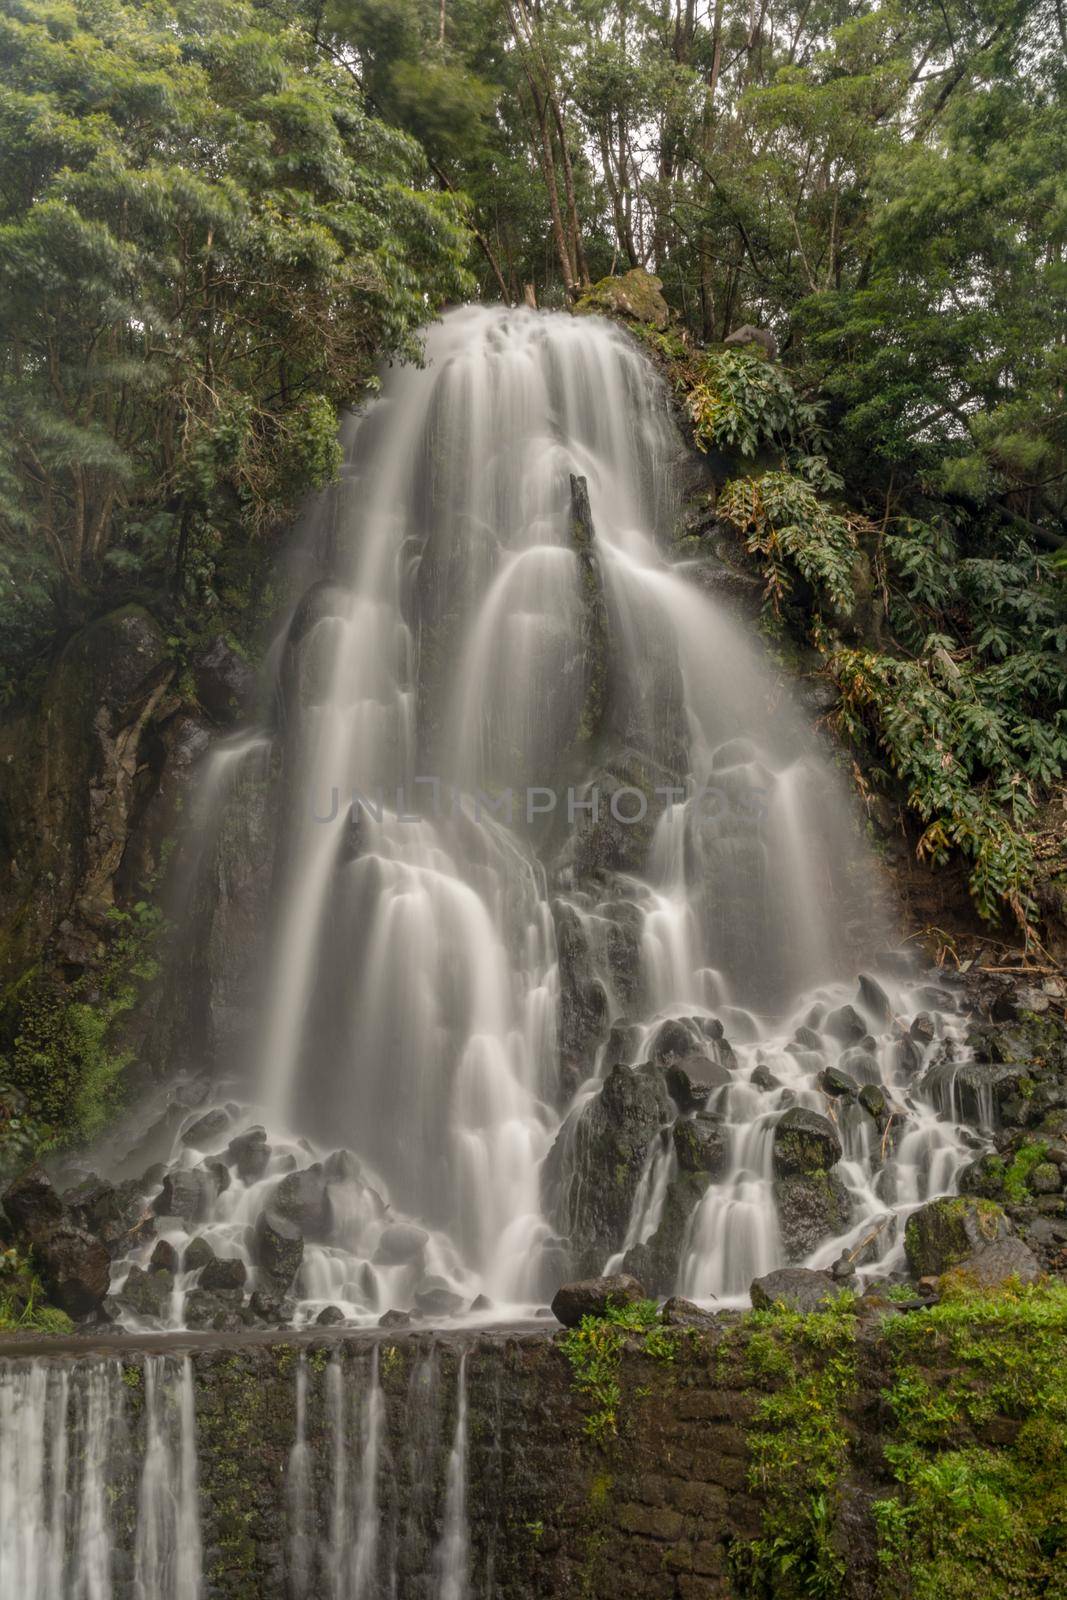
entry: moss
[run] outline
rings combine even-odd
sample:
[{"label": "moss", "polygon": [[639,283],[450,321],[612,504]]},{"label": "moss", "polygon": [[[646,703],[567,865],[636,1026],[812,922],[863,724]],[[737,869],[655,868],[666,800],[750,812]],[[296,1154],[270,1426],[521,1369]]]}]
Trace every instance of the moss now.
[{"label": "moss", "polygon": [[851,1446],[846,1417],[857,1389],[856,1321],[850,1296],[824,1311],[804,1315],[780,1309],[752,1313],[745,1319],[744,1374],[750,1385],[775,1387],[758,1402],[747,1433],[750,1460],[749,1485],[765,1502],[760,1537],[733,1545],[730,1558],[732,1578],[737,1595],[789,1600],[795,1596],[838,1596],[846,1564],[834,1533]]},{"label": "moss", "polygon": [[661,330],[667,327],[669,320],[669,309],[661,293],[662,281],[639,267],[619,277],[608,276],[600,280],[580,298],[575,308],[577,314],[599,314],[622,318]]},{"label": "moss", "polygon": [[1029,1193],[1029,1179],[1036,1167],[1042,1164],[1047,1153],[1047,1145],[1043,1142],[1028,1142],[1021,1146],[1004,1172],[1003,1189],[1008,1200],[1017,1204],[1024,1202]]},{"label": "moss", "polygon": [[584,1431],[588,1437],[602,1443],[617,1434],[622,1396],[620,1370],[623,1349],[629,1337],[643,1336],[645,1353],[655,1360],[669,1366],[676,1358],[681,1337],[680,1331],[663,1327],[655,1301],[646,1300],[623,1306],[611,1307],[605,1317],[584,1316],[579,1326],[568,1330],[560,1339],[560,1347],[570,1363],[575,1390],[592,1406],[584,1421]]},{"label": "moss", "polygon": [[918,1318],[898,1317],[885,1328],[892,1378],[882,1397],[895,1425],[885,1455],[897,1485],[896,1493],[875,1505],[883,1597],[906,1595],[922,1600],[993,1600],[1060,1593],[1067,1552],[1067,1366],[1063,1354],[1067,1329],[1067,1286],[1060,1284],[986,1293],[960,1293]]}]

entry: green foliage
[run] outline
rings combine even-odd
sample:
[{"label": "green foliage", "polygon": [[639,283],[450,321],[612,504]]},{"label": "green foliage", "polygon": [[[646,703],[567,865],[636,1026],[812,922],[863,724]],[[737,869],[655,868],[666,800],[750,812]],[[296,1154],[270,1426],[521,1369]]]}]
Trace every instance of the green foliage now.
[{"label": "green foliage", "polygon": [[1033,1142],[1027,1141],[1018,1150],[1004,1172],[1003,1185],[1004,1194],[1008,1200],[1016,1204],[1024,1203],[1029,1194],[1029,1178],[1034,1169],[1044,1161],[1047,1153],[1047,1145],[1044,1141]]},{"label": "green foliage", "polygon": [[58,987],[31,969],[6,997],[4,1007],[12,1033],[2,1074],[30,1113],[26,1134],[12,1154],[24,1157],[52,1147],[90,1138],[99,1133],[118,1102],[122,1075],[133,1059],[133,1052],[115,1042],[116,1029],[160,971],[155,948],[164,928],[162,912],[147,901],[139,901],[129,913],[113,909],[110,914],[115,930],[101,966],[66,987]]},{"label": "green foliage", "polygon": [[604,1317],[585,1316],[578,1327],[567,1330],[558,1342],[571,1366],[575,1388],[592,1407],[585,1420],[584,1432],[599,1443],[616,1434],[622,1396],[619,1375],[622,1352],[628,1338],[642,1334],[646,1353],[654,1359],[669,1365],[676,1359],[679,1339],[678,1331],[663,1327],[656,1302],[646,1301],[610,1307]]},{"label": "green foliage", "polygon": [[722,491],[718,504],[719,514],[743,533],[747,550],[759,560],[764,579],[765,604],[775,617],[780,617],[783,604],[793,589],[796,574],[811,588],[816,610],[821,603],[846,611],[855,603],[854,580],[858,530],[865,526],[863,519],[833,508],[819,498],[811,484],[793,473],[779,471],[730,481]]},{"label": "green foliage", "polygon": [[21,1257],[14,1248],[0,1251],[0,1331],[30,1331],[62,1335],[73,1331],[73,1324],[65,1312],[45,1302],[44,1292],[31,1263]]},{"label": "green foliage", "polygon": [[[1062,1358],[1067,1327],[1067,1285],[1055,1284],[990,1294],[961,1294],[918,1317],[897,1317],[884,1330],[891,1357],[892,1380],[883,1397],[895,1424],[886,1456],[899,1487],[896,1495],[877,1504],[883,1595],[924,1600],[1006,1600],[1010,1597],[1056,1593],[1067,1551],[1067,1366]],[[1002,1418],[997,1446],[988,1442],[984,1431],[994,1418]],[[924,1375],[926,1364],[938,1369],[936,1384]]]},{"label": "green foliage", "polygon": [[781,1309],[750,1314],[746,1321],[745,1365],[749,1378],[772,1389],[758,1403],[748,1431],[751,1488],[760,1494],[765,1506],[761,1536],[731,1550],[731,1568],[736,1592],[763,1600],[791,1600],[795,1597],[831,1597],[840,1594],[846,1561],[834,1537],[842,1477],[848,1462],[849,1437],[842,1417],[856,1388],[856,1321],[851,1297],[844,1297],[826,1311],[804,1315]]},{"label": "green foliage", "polygon": [[325,482],[337,468],[337,411],[359,399],[382,358],[418,356],[417,329],[445,298],[463,294],[466,241],[461,204],[428,185],[420,152],[408,138],[369,117],[349,73],[323,62],[303,31],[242,0],[216,0],[209,8],[180,1],[75,0],[70,5],[4,0],[0,4],[0,124],[6,135],[0,221],[0,614],[0,667],[9,678],[39,646],[42,622],[59,625],[116,577],[156,588],[176,583],[191,604],[213,603],[213,551],[273,525],[305,491]]},{"label": "green foliage", "polygon": [[736,450],[743,456],[753,457],[763,445],[789,446],[812,434],[817,424],[817,407],[800,399],[782,368],[754,350],[742,347],[707,354],[701,359],[695,379],[687,385],[686,406],[693,428],[694,440],[700,449]]}]

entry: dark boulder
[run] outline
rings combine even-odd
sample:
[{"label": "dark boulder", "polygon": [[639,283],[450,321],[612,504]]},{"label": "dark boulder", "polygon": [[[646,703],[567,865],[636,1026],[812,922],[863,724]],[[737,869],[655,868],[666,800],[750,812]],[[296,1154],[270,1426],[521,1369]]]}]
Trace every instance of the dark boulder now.
[{"label": "dark boulder", "polygon": [[3,1207],[13,1237],[31,1242],[37,1237],[42,1237],[64,1217],[64,1205],[43,1167],[35,1163],[11,1183],[3,1193]]},{"label": "dark boulder", "polygon": [[859,1091],[858,1100],[860,1105],[880,1127],[888,1115],[888,1103],[886,1094],[882,1086],[868,1083],[863,1085]]},{"label": "dark boulder", "polygon": [[110,1279],[111,1259],[107,1248],[83,1229],[64,1221],[33,1243],[34,1259],[50,1299],[74,1319],[88,1316],[97,1309],[108,1293]]},{"label": "dark boulder", "polygon": [[193,680],[199,703],[217,723],[227,725],[239,720],[248,713],[254,702],[256,686],[256,672],[220,634],[207,650],[195,658],[192,664]]},{"label": "dark boulder", "polygon": [[146,1272],[135,1264],[130,1269],[118,1298],[124,1311],[131,1312],[138,1317],[161,1321],[165,1320],[170,1310],[174,1281],[172,1273],[168,1269]]},{"label": "dark boulder", "polygon": [[248,1310],[253,1317],[270,1326],[283,1326],[292,1322],[295,1310],[294,1302],[282,1296],[277,1296],[268,1291],[257,1287],[249,1297]]},{"label": "dark boulder", "polygon": [[887,994],[880,984],[870,975],[861,975],[858,981],[858,1004],[874,1024],[887,1025],[892,1019],[892,1008]]},{"label": "dark boulder", "polygon": [[299,1225],[268,1207],[259,1215],[254,1232],[254,1259],[267,1286],[277,1295],[286,1294],[292,1285],[303,1259],[304,1241]]},{"label": "dark boulder", "polygon": [[680,1171],[705,1174],[710,1178],[718,1178],[724,1175],[729,1160],[729,1140],[722,1123],[716,1116],[697,1112],[696,1116],[677,1120],[672,1130],[672,1139]]},{"label": "dark boulder", "polygon": [[730,1069],[705,1055],[694,1051],[664,1067],[664,1079],[668,1092],[681,1112],[689,1112],[703,1107],[714,1091],[727,1086],[733,1081]]},{"label": "dark boulder", "polygon": [[388,1309],[378,1318],[378,1326],[387,1329],[409,1327],[412,1321],[411,1314],[407,1312],[395,1309]]},{"label": "dark boulder", "polygon": [[464,1308],[464,1297],[444,1286],[433,1286],[423,1290],[414,1296],[414,1306],[424,1317],[443,1317],[455,1315]]},{"label": "dark boulder", "polygon": [[867,1035],[867,1029],[863,1020],[853,1006],[846,1004],[831,1011],[822,1024],[822,1032],[846,1045],[856,1044]]},{"label": "dark boulder", "polygon": [[152,1237],[155,1227],[155,1218],[145,1205],[143,1185],[136,1178],[117,1185],[92,1177],[64,1195],[64,1202],[74,1222],[99,1239],[107,1248],[112,1259],[129,1252],[136,1246]]},{"label": "dark boulder", "polygon": [[207,1215],[217,1195],[217,1186],[213,1178],[202,1168],[180,1168],[168,1173],[164,1179],[159,1194],[153,1202],[153,1209],[157,1216],[179,1216],[187,1225],[203,1220]]},{"label": "dark boulder", "polygon": [[922,1206],[909,1216],[905,1229],[905,1251],[909,1267],[915,1277],[938,1276],[990,1245],[1012,1235],[1011,1224],[999,1205],[991,1201],[969,1196],[938,1198]]},{"label": "dark boulder", "polygon": [[692,1328],[709,1332],[719,1324],[716,1313],[708,1311],[681,1297],[675,1296],[667,1300],[662,1309],[662,1319],[665,1325],[673,1327]]},{"label": "dark boulder", "polygon": [[684,1059],[694,1053],[696,1041],[693,1033],[685,1023],[679,1020],[671,1019],[661,1025],[653,1039],[650,1051],[651,1059],[661,1065],[667,1065]]},{"label": "dark boulder", "polygon": [[315,1321],[318,1326],[336,1326],[345,1323],[347,1319],[344,1312],[335,1305],[327,1305],[316,1316]]},{"label": "dark boulder", "polygon": [[247,1268],[245,1262],[238,1258],[224,1258],[216,1257],[202,1269],[198,1285],[208,1291],[231,1290],[240,1290],[244,1288],[247,1278]]},{"label": "dark boulder", "polygon": [[831,1097],[855,1097],[858,1093],[858,1084],[848,1073],[837,1066],[828,1066],[818,1075],[817,1084],[824,1094]]},{"label": "dark boulder", "polygon": [[750,1291],[753,1308],[767,1310],[779,1305],[797,1312],[808,1313],[826,1309],[830,1303],[846,1291],[846,1285],[835,1281],[830,1273],[795,1267],[776,1270],[753,1281]]},{"label": "dark boulder", "polygon": [[182,1133],[180,1141],[183,1145],[203,1150],[209,1150],[218,1145],[230,1125],[231,1119],[228,1113],[222,1108],[217,1108],[204,1114]]},{"label": "dark boulder", "polygon": [[609,1311],[642,1301],[646,1298],[643,1286],[633,1276],[623,1273],[573,1282],[560,1286],[551,1303],[551,1309],[558,1321],[566,1327],[577,1327],[585,1316],[602,1317]]},{"label": "dark boulder", "polygon": [[802,1107],[792,1107],[782,1115],[775,1126],[773,1159],[775,1172],[780,1177],[826,1170],[841,1158],[842,1148],[836,1129],[827,1117]]},{"label": "dark boulder", "polygon": [[320,1241],[327,1239],[331,1231],[332,1215],[328,1192],[328,1185],[323,1164],[316,1163],[304,1169],[292,1172],[282,1179],[273,1192],[270,1203],[274,1210],[297,1224],[305,1238]]},{"label": "dark boulder", "polygon": [[173,1274],[179,1269],[180,1261],[179,1254],[175,1246],[167,1240],[161,1239],[156,1242],[149,1261],[149,1273],[167,1272]]},{"label": "dark boulder", "polygon": [[191,1240],[184,1250],[182,1263],[184,1271],[201,1271],[209,1266],[218,1259],[214,1250],[206,1238],[198,1235]]},{"label": "dark boulder", "polygon": [[226,1151],[226,1159],[237,1171],[239,1177],[248,1185],[257,1181],[265,1174],[271,1153],[266,1141],[266,1133],[264,1128],[258,1126],[247,1130],[230,1141]]}]

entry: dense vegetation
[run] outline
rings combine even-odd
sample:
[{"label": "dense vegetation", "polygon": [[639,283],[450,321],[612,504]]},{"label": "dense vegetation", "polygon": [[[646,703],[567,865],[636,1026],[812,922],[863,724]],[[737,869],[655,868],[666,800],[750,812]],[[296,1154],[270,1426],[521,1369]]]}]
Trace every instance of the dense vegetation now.
[{"label": "dense vegetation", "polygon": [[47,4],[6,0],[0,10],[0,110],[4,148],[0,219],[0,700],[25,687],[27,668],[51,652],[56,637],[125,591],[176,597],[202,616],[215,608],[247,542],[337,467],[336,410],[357,398],[383,357],[416,353],[415,330],[445,297],[465,293],[460,206],[428,180],[422,156],[410,138],[370,117],[347,77],[318,56],[308,35],[238,2]]},{"label": "dense vegetation", "polygon": [[[147,0],[1,0],[0,105],[5,143],[0,228],[0,701],[18,698],[72,628],[117,598],[145,598],[191,627],[240,606],[260,535],[336,466],[336,411],[361,395],[383,357],[413,354],[417,325],[447,299],[467,295],[572,305],[602,276],[641,266],[659,275],[675,321],[659,341],[703,448],[725,449],[736,470],[721,507],[764,572],[772,621],[822,650],[842,692],[842,726],[899,785],[917,820],[921,854],[968,857],[978,909],[1034,928],[1048,909],[1033,893],[1037,831],[1064,772],[1067,633],[1063,549],[1067,485],[1065,196],[1067,17],[1061,0],[816,0],[727,0],[609,4],[602,0]],[[774,330],[782,367],[719,342],[744,321]]]}]

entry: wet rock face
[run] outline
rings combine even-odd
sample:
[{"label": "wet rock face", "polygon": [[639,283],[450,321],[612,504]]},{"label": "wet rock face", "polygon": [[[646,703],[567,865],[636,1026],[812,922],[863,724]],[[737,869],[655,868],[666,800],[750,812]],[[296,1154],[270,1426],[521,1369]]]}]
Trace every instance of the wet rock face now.
[{"label": "wet rock face", "polygon": [[908,1218],[905,1229],[905,1250],[909,1267],[916,1277],[938,1276],[958,1265],[985,1248],[1008,1238],[1012,1233],[1011,1223],[999,1205],[987,1200],[966,1196],[934,1200],[921,1207]]},{"label": "wet rock face", "polygon": [[599,1094],[581,1112],[575,1121],[562,1129],[543,1169],[544,1199],[547,1214],[569,1243],[572,1262],[579,1271],[595,1271],[622,1242],[649,1147],[662,1127],[673,1122],[675,1113],[660,1074],[654,1069],[635,1069],[616,1065],[608,1075]]},{"label": "wet rock face", "polygon": [[291,1289],[303,1257],[304,1241],[298,1225],[269,1206],[260,1215],[256,1225],[253,1243],[254,1260],[269,1291],[280,1297]]},{"label": "wet rock face", "polygon": [[801,1261],[826,1239],[845,1231],[851,1218],[851,1203],[846,1186],[835,1172],[815,1171],[775,1178],[774,1195],[783,1247],[789,1261]]},{"label": "wet rock face", "polygon": [[220,635],[211,646],[194,660],[192,670],[198,700],[215,722],[225,726],[240,720],[253,705],[256,688],[256,675],[252,667]]}]

